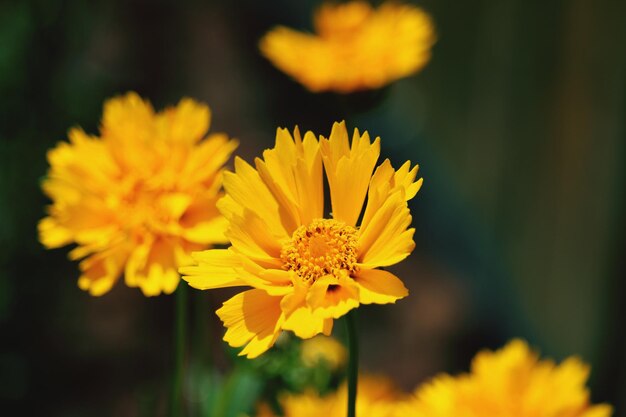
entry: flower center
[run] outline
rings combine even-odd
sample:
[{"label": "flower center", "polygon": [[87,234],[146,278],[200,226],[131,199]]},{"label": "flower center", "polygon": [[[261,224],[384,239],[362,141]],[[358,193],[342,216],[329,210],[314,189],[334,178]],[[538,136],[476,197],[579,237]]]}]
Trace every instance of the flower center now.
[{"label": "flower center", "polygon": [[286,270],[293,270],[304,281],[311,284],[317,279],[326,275],[339,276],[341,270],[347,271],[350,275],[357,271],[357,246],[356,229],[339,221],[331,219],[315,219],[308,225],[302,225],[295,230],[290,241],[285,244],[280,253]]}]

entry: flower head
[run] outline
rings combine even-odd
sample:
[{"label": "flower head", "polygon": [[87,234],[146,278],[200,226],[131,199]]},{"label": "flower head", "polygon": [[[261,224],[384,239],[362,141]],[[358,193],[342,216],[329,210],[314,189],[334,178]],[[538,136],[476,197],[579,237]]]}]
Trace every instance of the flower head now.
[{"label": "flower head", "polygon": [[440,376],[417,390],[414,399],[398,410],[397,417],[409,415],[419,417],[467,417],[490,416],[530,417],[609,417],[613,411],[609,405],[590,405],[589,390],[584,386],[589,374],[589,367],[576,358],[570,357],[558,365],[549,360],[541,360],[522,340],[514,340],[497,352],[487,351],[481,352],[475,357],[469,374],[453,377],[446,375]]},{"label": "flower head", "polygon": [[[311,131],[302,137],[296,127],[293,136],[285,129],[278,129],[275,148],[264,151],[263,158],[256,158],[254,168],[239,158],[235,158],[235,172],[224,172],[225,195],[217,205],[229,223],[226,234],[232,245],[229,249],[206,251],[192,254],[198,265],[180,268],[186,279],[194,288],[205,289],[234,286],[249,286],[253,289],[242,292],[230,299],[217,312],[227,329],[224,339],[233,347],[247,346],[240,353],[254,358],[271,347],[282,330],[291,330],[300,338],[310,338],[319,333],[330,334],[334,320],[362,304],[390,304],[409,294],[402,282],[390,272],[377,269],[398,263],[410,254],[414,247],[410,213],[407,203],[419,190],[423,180],[415,181],[418,167],[407,162],[396,172],[387,159],[375,169],[380,150],[379,137],[372,142],[367,132],[362,135],[355,129],[351,145],[345,123],[335,123],[328,139],[321,137],[319,142]],[[329,184],[332,216],[324,216],[324,170]]]},{"label": "flower head", "polygon": [[[345,417],[347,413],[347,388],[344,383],[336,392],[323,396],[311,391],[300,394],[286,394],[278,399],[284,413],[284,417]],[[358,392],[356,404],[356,414],[369,417],[391,417],[398,404],[405,398],[405,394],[399,391],[391,381],[383,377],[371,376],[359,377]],[[257,411],[256,417],[277,417],[266,404],[261,404]]]},{"label": "flower head", "polygon": [[48,153],[50,168],[42,188],[52,201],[48,209],[49,215],[39,223],[40,240],[48,249],[74,243],[78,246],[70,252],[70,259],[81,259],[79,286],[93,295],[105,294],[123,273],[127,285],[140,288],[146,296],[173,292],[181,279],[176,268],[189,263],[189,253],[194,250],[201,250],[214,243],[225,243],[225,220],[217,210],[215,204],[220,195],[222,167],[238,144],[222,134],[211,134],[205,139],[210,119],[209,107],[189,99],[183,99],[177,106],[155,113],[151,105],[133,93],[106,101],[99,136],[90,136],[78,127],[69,131],[70,142],[61,142]]},{"label": "flower head", "polygon": [[316,34],[307,34],[284,27],[277,27],[265,35],[260,42],[260,50],[274,65],[314,92],[331,91],[342,93],[379,88],[398,79],[411,75],[423,67],[430,58],[430,50],[435,40],[433,25],[429,16],[417,7],[388,2],[375,9],[366,2],[357,0],[342,4],[325,4],[316,13],[314,23]]}]

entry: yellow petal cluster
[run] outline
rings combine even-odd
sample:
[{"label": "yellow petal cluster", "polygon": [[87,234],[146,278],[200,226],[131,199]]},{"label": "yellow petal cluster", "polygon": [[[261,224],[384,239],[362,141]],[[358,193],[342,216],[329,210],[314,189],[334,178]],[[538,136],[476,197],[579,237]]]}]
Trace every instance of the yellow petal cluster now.
[{"label": "yellow petal cluster", "polygon": [[315,34],[303,33],[280,25],[267,33],[260,41],[261,52],[278,68],[295,79],[313,92],[332,91],[342,93],[379,88],[396,80],[410,75],[421,69],[430,59],[430,51],[435,39],[434,28],[430,16],[417,7],[387,1],[377,8],[363,1],[353,1],[345,3],[326,3],[318,10],[314,18]]},{"label": "yellow petal cluster", "polygon": [[[380,138],[371,141],[367,132],[361,134],[355,129],[351,142],[344,122],[335,123],[328,139],[307,131],[303,138],[296,127],[293,137],[287,129],[277,129],[275,148],[264,151],[263,158],[256,158],[254,167],[239,158],[235,158],[235,172],[224,172],[225,196],[216,204],[228,222],[227,236],[231,244],[230,248],[209,250],[192,254],[197,265],[180,268],[192,288],[205,289],[236,286],[253,287],[232,297],[217,312],[227,329],[224,340],[234,347],[246,346],[240,353],[252,359],[270,348],[283,329],[291,331],[301,338],[307,339],[321,333],[330,334],[334,320],[362,304],[390,304],[409,294],[401,280],[389,272],[377,268],[390,266],[405,259],[414,248],[412,221],[407,202],[415,196],[423,181],[415,179],[418,167],[407,162],[395,171],[388,159],[376,167],[380,151]],[[329,188],[331,215],[324,215],[324,171]]]},{"label": "yellow petal cluster", "polygon": [[206,137],[210,121],[210,111],[207,106],[190,99],[182,99],[177,106],[156,113],[150,104],[132,92],[105,102],[99,137],[90,135],[79,128],[69,130],[69,142],[61,142],[48,153],[50,168],[42,187],[52,201],[47,216],[39,224],[40,241],[49,249],[76,243],[69,255],[71,259],[81,259],[78,286],[96,296],[106,293],[123,274],[128,286],[138,287],[148,296],[174,292],[180,280],[177,268],[190,263],[189,252],[204,249],[212,244],[227,242],[224,234],[226,222],[216,209],[216,202],[220,195],[222,167],[238,144],[223,134],[212,134]]},{"label": "yellow petal cluster", "polygon": [[495,416],[518,417],[609,417],[613,413],[609,405],[591,405],[589,391],[585,386],[589,373],[589,367],[573,356],[558,364],[548,360],[542,360],[522,340],[514,340],[499,351],[481,351],[473,360],[470,373],[454,377],[444,375],[437,377],[431,382],[417,389],[414,399],[405,404],[397,410],[396,417],[474,417]]},{"label": "yellow petal cluster", "polygon": [[[302,394],[287,394],[279,398],[279,402],[283,410],[283,417],[345,417],[347,413],[347,388],[345,384],[337,391],[322,397],[311,390]],[[393,417],[397,404],[405,399],[406,395],[400,392],[391,381],[383,377],[375,376],[364,376],[359,378],[356,405],[356,415],[371,417]],[[269,406],[263,404],[257,409],[256,417],[278,417]]]}]

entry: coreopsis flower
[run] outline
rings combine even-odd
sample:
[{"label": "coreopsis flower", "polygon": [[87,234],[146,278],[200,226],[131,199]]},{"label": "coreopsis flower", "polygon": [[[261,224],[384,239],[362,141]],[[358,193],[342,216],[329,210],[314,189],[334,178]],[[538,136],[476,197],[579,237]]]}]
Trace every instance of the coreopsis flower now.
[{"label": "coreopsis flower", "polygon": [[[285,417],[345,417],[347,413],[347,387],[344,383],[338,391],[322,396],[311,390],[301,394],[285,394],[278,399]],[[356,405],[356,415],[371,417],[392,417],[399,403],[405,400],[406,395],[397,389],[391,381],[383,377],[370,376],[359,377]],[[277,417],[270,407],[263,403],[257,409],[256,417]]]},{"label": "coreopsis flower", "polygon": [[282,26],[273,29],[260,40],[260,50],[274,65],[313,92],[332,91],[342,93],[380,88],[398,79],[406,77],[418,71],[428,62],[435,39],[433,24],[429,15],[415,6],[386,2],[375,9],[365,1],[352,1],[344,4],[323,4],[314,16],[315,34],[304,33]]},{"label": "coreopsis flower", "polygon": [[223,134],[212,134],[205,138],[209,127],[210,111],[207,106],[190,99],[182,99],[177,106],[156,113],[149,103],[133,92],[105,102],[99,137],[90,135],[79,128],[69,130],[69,142],[62,142],[48,152],[50,169],[42,187],[53,203],[48,207],[48,216],[39,223],[40,240],[49,249],[71,244],[77,245],[69,254],[70,259],[81,259],[78,286],[96,296],[106,293],[123,274],[127,285],[140,288],[146,296],[173,292],[181,279],[176,268],[189,263],[190,251],[205,249],[212,244],[227,242],[224,234],[226,222],[214,206],[220,195],[222,167],[238,144]]},{"label": "coreopsis flower", "polygon": [[[414,247],[410,213],[407,203],[419,190],[423,180],[415,181],[418,167],[406,162],[396,171],[387,159],[375,169],[380,150],[380,138],[371,141],[368,133],[361,134],[355,129],[351,146],[344,122],[334,124],[329,138],[320,137],[319,142],[311,131],[302,138],[296,127],[293,137],[286,129],[277,129],[275,148],[264,151],[263,158],[257,158],[253,167],[239,158],[235,158],[235,172],[224,172],[225,196],[218,203],[218,207],[229,223],[226,234],[231,243],[230,249],[216,249],[192,254],[198,265],[180,269],[192,287],[206,289],[235,286],[254,287],[233,297],[216,312],[227,328],[224,340],[234,347],[246,346],[239,354],[254,358],[270,348],[282,330],[293,331],[298,337],[306,339],[321,333],[330,334],[334,320],[362,304],[390,304],[409,294],[401,280],[390,272],[378,269],[398,263],[409,255]],[[324,215],[324,169],[329,187],[332,215]]]},{"label": "coreopsis flower", "polygon": [[526,343],[520,340],[514,340],[501,350],[480,352],[473,360],[470,373],[455,377],[445,375],[437,377],[431,382],[416,390],[415,398],[398,409],[396,417],[412,416],[419,417],[468,417],[491,416],[530,417],[609,417],[612,413],[611,407],[605,404],[599,405],[591,405],[589,392],[585,385],[589,372],[589,367],[575,357],[570,357],[558,365],[549,360],[540,360],[538,355],[530,349]]}]

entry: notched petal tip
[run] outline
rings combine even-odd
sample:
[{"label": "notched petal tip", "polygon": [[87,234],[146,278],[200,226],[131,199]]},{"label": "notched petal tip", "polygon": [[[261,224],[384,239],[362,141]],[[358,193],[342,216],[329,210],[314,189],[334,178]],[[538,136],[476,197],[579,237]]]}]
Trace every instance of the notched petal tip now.
[{"label": "notched petal tip", "polygon": [[356,283],[359,287],[359,301],[363,304],[385,304],[394,303],[398,300],[404,298],[409,295],[409,291],[400,279],[390,272],[376,269],[371,269],[367,270],[361,270],[355,278]]}]

